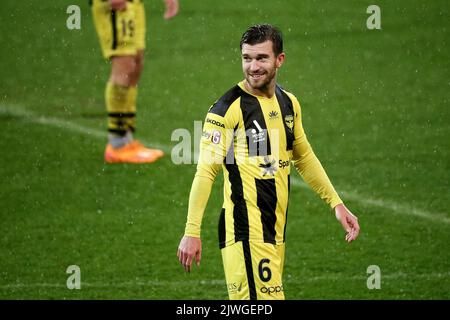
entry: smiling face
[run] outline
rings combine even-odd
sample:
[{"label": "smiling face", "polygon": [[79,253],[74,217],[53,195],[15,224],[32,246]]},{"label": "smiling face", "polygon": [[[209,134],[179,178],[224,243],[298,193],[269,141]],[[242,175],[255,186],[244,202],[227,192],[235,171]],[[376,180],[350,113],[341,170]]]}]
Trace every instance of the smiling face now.
[{"label": "smiling face", "polygon": [[242,66],[246,82],[246,88],[252,93],[256,95],[268,96],[269,97],[273,95],[275,87],[277,69],[280,68],[284,61],[285,55],[281,52],[277,57],[274,52],[272,41],[268,40],[263,42],[252,45],[244,43],[241,50],[242,56]]}]

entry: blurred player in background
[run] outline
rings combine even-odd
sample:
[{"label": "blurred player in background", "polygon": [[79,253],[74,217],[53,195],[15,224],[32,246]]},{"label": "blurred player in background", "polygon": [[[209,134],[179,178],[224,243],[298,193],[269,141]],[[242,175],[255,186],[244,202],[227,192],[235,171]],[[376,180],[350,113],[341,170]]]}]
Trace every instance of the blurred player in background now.
[{"label": "blurred player in background", "polygon": [[200,144],[199,160],[190,195],[187,221],[184,235],[179,244],[177,255],[185,270],[189,272],[194,259],[199,266],[201,258],[202,246],[200,236],[202,217],[217,173],[223,167],[224,175],[224,201],[219,220],[219,239],[228,291],[230,299],[285,299],[282,278],[285,250],[285,235],[287,220],[291,162],[307,183],[335,212],[346,233],[345,240],[350,242],[356,239],[359,233],[359,225],[356,217],[347,209],[333,187],[324,169],[312,150],[303,128],[300,104],[294,95],[277,85],[275,76],[285,60],[281,33],[270,24],[251,26],[243,35],[240,44],[243,70],[245,79],[236,85],[217,101],[208,111]]},{"label": "blurred player in background", "polygon": [[[106,106],[108,114],[108,142],[104,155],[106,163],[115,163],[119,162],[130,163],[152,163],[164,155],[163,151],[145,147],[132,136],[136,126],[136,101],[139,79],[143,68],[146,30],[145,15],[143,0],[90,0],[94,22],[100,42],[103,56],[111,61],[112,68],[110,77],[107,84],[105,94]],[[170,19],[177,14],[179,5],[177,0],[165,0],[166,9],[164,19]]]}]

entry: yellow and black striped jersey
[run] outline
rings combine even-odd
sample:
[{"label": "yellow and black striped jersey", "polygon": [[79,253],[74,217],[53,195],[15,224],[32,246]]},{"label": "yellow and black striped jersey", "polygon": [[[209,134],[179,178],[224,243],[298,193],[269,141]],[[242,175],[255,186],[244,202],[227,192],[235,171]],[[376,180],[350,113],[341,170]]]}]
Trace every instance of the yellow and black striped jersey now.
[{"label": "yellow and black striped jersey", "polygon": [[[294,95],[276,85],[275,94],[270,98],[254,95],[246,91],[243,80],[217,100],[209,110],[205,121],[200,146],[199,162],[197,168],[196,178],[207,178],[213,181],[221,166],[224,174],[224,200],[219,222],[219,243],[221,248],[241,240],[279,244],[285,242],[285,236],[289,198],[291,161],[314,190],[318,192],[323,199],[333,207],[341,202],[309,144],[302,125],[300,105]],[[185,235],[198,236],[204,207],[197,208],[191,201]],[[202,189],[194,184],[191,193],[191,198],[195,196],[196,188]]]}]

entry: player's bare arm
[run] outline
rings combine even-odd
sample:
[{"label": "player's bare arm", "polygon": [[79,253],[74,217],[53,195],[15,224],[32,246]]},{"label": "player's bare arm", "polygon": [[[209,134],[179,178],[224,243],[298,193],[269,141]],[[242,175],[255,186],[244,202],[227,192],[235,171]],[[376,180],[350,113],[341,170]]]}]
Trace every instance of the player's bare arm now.
[{"label": "player's bare arm", "polygon": [[165,19],[168,20],[172,18],[177,15],[179,7],[179,5],[178,0],[165,0],[165,4],[166,8],[164,16]]},{"label": "player's bare arm", "polygon": [[345,240],[349,243],[353,241],[358,237],[360,229],[358,222],[358,218],[353,214],[350,211],[343,203],[337,205],[334,209],[335,209],[335,214],[337,219],[341,222],[342,226],[346,232]]},{"label": "player's bare arm", "polygon": [[187,236],[183,236],[180,242],[177,253],[178,258],[180,262],[183,266],[186,272],[190,272],[193,260],[195,259],[197,266],[200,266],[202,247],[201,239],[196,237]]},{"label": "player's bare arm", "polygon": [[127,4],[127,0],[109,0],[109,3],[112,9],[115,10],[122,11],[126,9]]}]

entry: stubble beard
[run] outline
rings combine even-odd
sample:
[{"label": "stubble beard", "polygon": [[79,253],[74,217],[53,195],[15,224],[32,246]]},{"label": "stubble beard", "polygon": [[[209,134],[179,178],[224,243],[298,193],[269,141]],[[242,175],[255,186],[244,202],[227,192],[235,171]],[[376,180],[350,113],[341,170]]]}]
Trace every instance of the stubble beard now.
[{"label": "stubble beard", "polygon": [[263,76],[267,76],[265,80],[260,82],[255,81],[247,71],[246,75],[246,79],[248,84],[252,89],[257,90],[263,92],[267,92],[270,86],[276,75],[276,69],[274,68],[271,72],[267,71],[263,73]]}]

